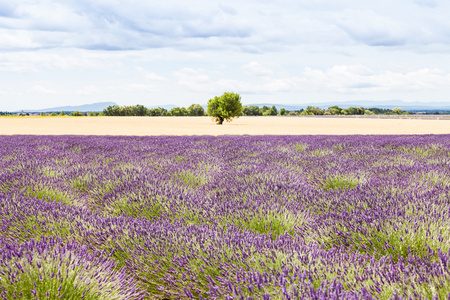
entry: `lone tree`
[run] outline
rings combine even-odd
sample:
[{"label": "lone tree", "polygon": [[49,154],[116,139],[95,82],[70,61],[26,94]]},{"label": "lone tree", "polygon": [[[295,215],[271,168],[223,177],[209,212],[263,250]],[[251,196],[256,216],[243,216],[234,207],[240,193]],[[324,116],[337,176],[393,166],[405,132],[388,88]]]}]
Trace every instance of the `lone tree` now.
[{"label": "lone tree", "polygon": [[226,92],[222,96],[218,97],[217,96],[209,100],[207,106],[207,114],[215,119],[218,125],[222,125],[224,120],[230,122],[234,118],[238,118],[242,114],[243,106],[242,108],[241,98],[239,94]]},{"label": "lone tree", "polygon": [[402,114],[403,112],[403,110],[399,107],[395,107],[394,109],[393,107],[393,112],[398,115]]}]

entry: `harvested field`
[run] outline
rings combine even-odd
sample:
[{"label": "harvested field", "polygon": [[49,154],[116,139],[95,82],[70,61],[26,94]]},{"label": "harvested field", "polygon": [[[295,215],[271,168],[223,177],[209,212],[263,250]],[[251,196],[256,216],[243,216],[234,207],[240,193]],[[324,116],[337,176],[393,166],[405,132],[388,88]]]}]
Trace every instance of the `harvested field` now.
[{"label": "harvested field", "polygon": [[159,135],[303,135],[307,134],[334,135],[357,134],[365,135],[372,134],[450,134],[450,120],[441,118],[381,118],[375,117],[365,118],[343,117],[332,118],[328,117],[241,117],[229,123],[219,126],[212,122],[209,117],[61,117],[26,117],[22,118],[0,118],[0,135],[60,135],[64,134],[75,135],[136,135],[141,136],[150,135],[154,136]]}]

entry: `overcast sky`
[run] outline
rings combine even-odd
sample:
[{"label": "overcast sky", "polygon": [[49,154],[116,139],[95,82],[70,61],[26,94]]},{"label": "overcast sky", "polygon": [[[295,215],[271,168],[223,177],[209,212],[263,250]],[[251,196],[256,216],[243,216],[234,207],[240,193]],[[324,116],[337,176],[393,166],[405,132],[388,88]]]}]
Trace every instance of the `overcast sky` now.
[{"label": "overcast sky", "polygon": [[226,91],[240,93],[244,104],[264,102],[290,104],[359,100],[450,101],[450,0],[379,0],[375,1],[347,0],[233,0],[222,1],[202,0],[173,1],[131,0],[0,0],[0,111],[43,108],[111,101],[124,105],[142,104],[148,106],[171,104],[187,106],[193,103],[205,104],[209,99]]}]

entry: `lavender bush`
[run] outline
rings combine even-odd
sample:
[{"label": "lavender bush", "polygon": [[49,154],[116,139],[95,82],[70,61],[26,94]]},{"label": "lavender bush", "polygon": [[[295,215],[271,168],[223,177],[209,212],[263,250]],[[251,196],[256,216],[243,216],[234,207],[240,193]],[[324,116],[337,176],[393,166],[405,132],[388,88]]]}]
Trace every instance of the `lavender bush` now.
[{"label": "lavender bush", "polygon": [[33,240],[27,243],[17,244],[2,243],[0,267],[2,289],[1,298],[6,299],[136,299],[142,298],[143,292],[138,290],[130,275],[126,274],[124,270],[115,270],[116,263],[96,252],[89,253],[86,246],[80,246],[75,243],[62,243],[55,239],[44,239],[38,243]]},{"label": "lavender bush", "polygon": [[0,137],[0,298],[7,299],[166,299],[446,299],[450,293],[450,135],[434,136],[318,136],[170,137],[26,136]]}]

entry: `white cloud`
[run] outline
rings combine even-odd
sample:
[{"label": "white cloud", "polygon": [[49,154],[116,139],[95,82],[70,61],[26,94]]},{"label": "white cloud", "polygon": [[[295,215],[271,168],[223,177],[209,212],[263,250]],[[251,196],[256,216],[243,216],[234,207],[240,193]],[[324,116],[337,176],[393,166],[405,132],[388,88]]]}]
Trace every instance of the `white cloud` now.
[{"label": "white cloud", "polygon": [[165,81],[168,79],[163,76],[161,76],[151,72],[149,72],[145,70],[141,67],[137,67],[136,69],[140,72],[145,79],[152,81]]},{"label": "white cloud", "polygon": [[152,85],[146,84],[132,83],[124,86],[123,87],[128,90],[135,91],[152,91],[156,88]]},{"label": "white cloud", "polygon": [[272,75],[275,73],[271,69],[258,62],[250,62],[242,67],[243,70],[247,72],[251,75],[260,76],[267,76]]},{"label": "white cloud", "polygon": [[264,77],[256,81],[251,81],[232,79],[218,79],[210,78],[203,70],[183,69],[174,74],[180,85],[192,91],[201,92],[234,91],[249,94],[262,94],[312,92],[326,92],[350,94],[366,94],[380,92],[388,92],[418,90],[429,90],[438,89],[450,84],[450,75],[439,69],[431,69],[427,68],[406,72],[397,72],[386,70],[376,72],[367,67],[359,65],[338,65],[325,70],[306,68],[300,76],[274,77]]},{"label": "white cloud", "polygon": [[61,31],[74,32],[89,29],[92,25],[84,13],[79,13],[71,6],[55,1],[45,1],[22,2],[16,7],[15,12],[16,18],[5,21],[6,24],[14,25],[23,29],[35,30],[53,32]]},{"label": "white cloud", "polygon": [[[204,91],[206,86],[212,81],[209,76],[205,74],[204,70],[198,69],[188,68],[184,68],[180,70],[173,73],[173,75],[177,80],[178,84],[187,88],[194,91]],[[211,90],[209,87],[207,90]]]},{"label": "white cloud", "polygon": [[327,90],[332,92],[347,93],[371,93],[383,91],[395,91],[402,90],[407,91],[411,90],[434,89],[450,84],[450,74],[445,74],[442,70],[425,68],[408,72],[395,72],[387,70],[376,72],[363,66],[344,66],[335,66],[325,71],[306,68],[303,74],[302,80],[307,87],[317,90]]},{"label": "white cloud", "polygon": [[250,36],[252,31],[250,22],[236,15],[231,7],[227,6],[209,5],[204,2],[201,8],[194,5],[172,1],[158,2],[139,2],[128,0],[117,2],[94,0],[81,0],[60,2],[55,0],[42,0],[37,2],[19,1],[15,8],[8,8],[8,12],[16,14],[14,18],[0,18],[0,28],[8,28],[11,37],[16,30],[26,30],[31,37],[31,41],[20,40],[13,43],[4,43],[3,47],[15,49],[43,47],[76,47],[88,49],[138,49],[149,48],[194,46],[189,40],[194,39],[206,40],[212,37],[235,37],[240,38]]},{"label": "white cloud", "polygon": [[83,96],[89,96],[95,94],[97,94],[101,92],[99,88],[97,86],[93,85],[87,85],[89,86],[85,86],[76,90],[76,95]]},{"label": "white cloud", "polygon": [[13,30],[0,28],[0,50],[6,50],[29,49],[39,48],[42,45],[33,41],[32,35],[30,32],[23,30]]},{"label": "white cloud", "polygon": [[[48,0],[30,1],[18,0],[11,4],[0,4],[0,37],[0,49],[26,49],[72,47],[97,50],[116,50],[162,48],[174,48],[188,51],[206,49],[241,51],[247,53],[263,53],[269,51],[284,51],[291,46],[308,44],[315,45],[350,45],[353,40],[371,46],[403,46],[412,43],[426,45],[441,43],[449,46],[448,32],[449,26],[445,12],[448,5],[437,0],[415,0],[416,5],[401,0],[396,6],[386,0],[379,1],[376,6],[359,1],[266,1],[250,0],[246,2],[231,0],[225,3],[202,0],[183,2],[168,0],[162,2],[126,0],[120,1],[90,0],[70,0],[66,1]],[[426,5],[427,10],[419,10]],[[1,18],[2,13],[7,17]],[[347,33],[351,39],[346,38]],[[441,33],[442,28],[447,28]]]},{"label": "white cloud", "polygon": [[343,29],[355,40],[371,46],[396,46],[405,44],[407,40],[409,32],[407,32],[399,22],[390,18],[378,14],[370,10],[355,10],[351,9],[344,12],[337,21],[337,24]]},{"label": "white cloud", "polygon": [[151,105],[192,103],[228,91],[240,92],[247,96],[274,102],[286,99],[342,99],[347,97],[379,99],[387,100],[393,97],[410,101],[428,99],[448,101],[450,94],[449,76],[450,72],[450,2],[441,0],[360,1],[356,0],[278,0],[218,1],[196,0],[189,1],[87,0],[24,0],[0,1],[0,90],[7,92],[10,99],[6,105],[15,105],[19,108],[37,106],[50,107],[59,101],[74,105],[78,102],[114,101],[129,104],[136,102]]},{"label": "white cloud", "polygon": [[0,16],[3,17],[13,17],[15,14],[15,2],[11,1],[2,1],[4,2],[0,2]]},{"label": "white cloud", "polygon": [[44,87],[40,85],[35,85],[31,90],[32,92],[36,92],[41,94],[54,95],[59,94],[53,89]]},{"label": "white cloud", "polygon": [[446,51],[450,48],[450,22],[443,12],[450,7],[445,8],[434,8],[433,1],[421,1],[421,3],[427,3],[428,8],[410,6],[409,12],[403,11],[393,12],[388,10],[360,9],[347,9],[335,14],[335,24],[345,32],[355,42],[377,47],[382,46],[399,48],[405,51],[413,51],[418,52],[429,51],[433,52]]},{"label": "white cloud", "polygon": [[202,93],[206,92],[211,93],[234,92],[252,94],[281,92],[286,91],[291,91],[295,89],[294,83],[295,79],[290,78],[280,79],[274,79],[267,77],[257,81],[249,81],[237,79],[217,78],[212,78],[206,74],[204,70],[185,68],[174,73],[174,77],[178,79],[177,83],[191,91]]},{"label": "white cloud", "polygon": [[237,15],[237,10],[230,6],[222,4],[219,3],[219,7],[222,11],[223,12],[226,14],[235,15]]},{"label": "white cloud", "polygon": [[43,72],[47,70],[58,70],[65,71],[101,69],[112,69],[117,68],[120,64],[120,60],[125,58],[136,57],[135,54],[124,55],[117,52],[92,52],[80,49],[44,49],[46,50],[30,51],[6,52],[0,52],[0,71],[13,72]]},{"label": "white cloud", "polygon": [[433,8],[439,5],[439,1],[437,0],[414,0],[413,2],[418,5],[427,7],[431,7]]}]

